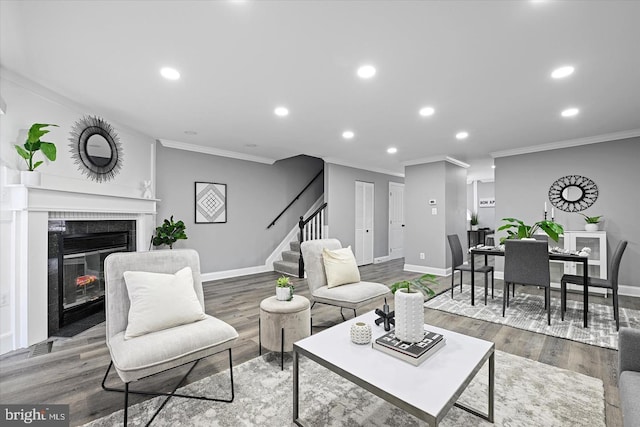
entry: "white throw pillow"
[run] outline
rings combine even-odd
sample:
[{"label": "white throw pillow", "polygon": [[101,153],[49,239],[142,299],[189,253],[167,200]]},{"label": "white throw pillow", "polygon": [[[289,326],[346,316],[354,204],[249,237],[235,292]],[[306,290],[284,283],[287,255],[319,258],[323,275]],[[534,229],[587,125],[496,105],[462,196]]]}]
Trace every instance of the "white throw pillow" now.
[{"label": "white throw pillow", "polygon": [[356,283],[360,281],[360,276],[356,261],[350,246],[350,247],[333,250],[323,249],[323,260],[327,281],[327,287],[330,288],[351,283]]},{"label": "white throw pillow", "polygon": [[135,271],[127,271],[123,273],[130,301],[130,307],[128,315],[128,323],[124,338],[128,339],[161,330],[205,319],[205,314],[194,290],[192,271],[190,267],[186,267],[173,274],[169,274]]}]

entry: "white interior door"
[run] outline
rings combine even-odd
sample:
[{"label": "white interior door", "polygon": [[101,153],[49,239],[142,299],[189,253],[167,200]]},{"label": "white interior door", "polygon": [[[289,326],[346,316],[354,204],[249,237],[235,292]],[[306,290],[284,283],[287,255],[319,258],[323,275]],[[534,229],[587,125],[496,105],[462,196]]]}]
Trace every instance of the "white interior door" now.
[{"label": "white interior door", "polygon": [[374,184],[359,181],[355,181],[355,257],[358,265],[373,264],[373,253],[374,231],[373,227],[374,197]]},{"label": "white interior door", "polygon": [[404,254],[403,250],[404,238],[404,229],[405,225],[404,218],[404,184],[392,182],[389,183],[389,259],[403,258]]}]

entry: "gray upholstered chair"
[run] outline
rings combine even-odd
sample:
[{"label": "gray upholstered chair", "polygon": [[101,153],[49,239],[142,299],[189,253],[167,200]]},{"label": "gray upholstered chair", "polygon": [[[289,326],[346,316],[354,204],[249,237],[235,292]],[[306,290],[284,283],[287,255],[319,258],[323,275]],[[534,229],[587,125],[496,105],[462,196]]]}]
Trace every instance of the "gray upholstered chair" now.
[{"label": "gray upholstered chair", "polygon": [[[454,294],[454,279],[456,271],[460,271],[460,291],[462,292],[463,271],[471,272],[471,265],[463,263],[463,253],[460,241],[457,234],[453,234],[447,236],[452,258],[451,297],[453,298]],[[484,266],[479,266],[473,270],[477,273],[483,273],[485,281],[485,305],[487,304],[488,284],[488,274],[491,273],[491,296],[493,299],[494,293],[494,267],[486,265]]]},{"label": "gray upholstered chair", "polygon": [[503,318],[505,315],[505,307],[509,306],[509,286],[517,284],[530,285],[536,285],[545,288],[545,306],[547,313],[548,325],[551,324],[550,308],[551,304],[550,297],[550,272],[548,246],[547,242],[535,240],[530,241],[526,240],[505,240],[505,247],[504,280],[503,304]]},{"label": "gray upholstered chair", "polygon": [[[616,329],[619,330],[619,316],[618,293],[618,279],[619,269],[622,257],[627,245],[627,241],[620,241],[610,261],[608,278],[604,279],[592,277],[588,277],[588,286],[604,288],[612,290],[613,296],[613,300],[614,318],[616,322]],[[576,275],[564,274],[561,279],[561,316],[564,321],[564,314],[566,310],[566,285],[569,283],[584,286],[584,279],[582,275]]]},{"label": "gray upholstered chair", "polygon": [[[105,286],[106,342],[112,359],[102,382],[104,390],[124,392],[124,424],[127,424],[128,393],[148,395],[163,395],[167,397],[154,414],[152,420],[172,396],[193,398],[193,396],[174,393],[201,359],[220,352],[228,351],[231,386],[231,395],[229,399],[220,399],[197,396],[196,399],[226,402],[233,402],[234,395],[231,347],[238,337],[236,330],[226,323],[212,316],[204,314],[203,319],[131,338],[125,338],[130,308],[130,300],[124,277],[124,272],[137,271],[173,274],[187,266],[191,268],[195,294],[204,312],[204,301],[200,270],[199,257],[196,251],[187,249],[181,250],[174,249],[161,251],[116,253],[109,255],[105,260]],[[129,389],[129,383],[192,362],[194,364],[170,393]],[[124,389],[108,387],[104,384],[113,366],[124,385]]]},{"label": "gray upholstered chair", "polygon": [[636,427],[640,425],[640,406],[638,403],[638,396],[640,396],[640,356],[640,330],[624,327],[619,331],[618,374],[618,381],[620,400],[620,406],[622,410],[623,418],[623,425],[626,427]]},{"label": "gray upholstered chair", "polygon": [[319,239],[306,241],[301,244],[301,250],[307,275],[307,281],[313,305],[320,303],[340,307],[342,318],[346,320],[342,311],[344,308],[352,309],[355,316],[357,309],[379,298],[389,294],[390,290],[385,284],[361,281],[330,288],[328,287],[323,260],[323,249],[334,250],[342,248],[340,241],[336,239]]}]

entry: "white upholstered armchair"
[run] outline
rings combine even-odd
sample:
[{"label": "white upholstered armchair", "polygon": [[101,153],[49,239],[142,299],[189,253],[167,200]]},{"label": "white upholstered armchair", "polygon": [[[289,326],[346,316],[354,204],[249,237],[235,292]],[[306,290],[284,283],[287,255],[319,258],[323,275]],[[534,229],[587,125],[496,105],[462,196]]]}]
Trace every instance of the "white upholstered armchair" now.
[{"label": "white upholstered armchair", "polygon": [[[117,253],[109,255],[105,260],[105,283],[106,341],[112,359],[102,382],[104,390],[124,392],[124,425],[127,424],[128,393],[167,396],[149,422],[153,419],[171,397],[183,397],[225,402],[232,402],[234,397],[231,347],[239,336],[234,328],[221,320],[204,313],[204,299],[200,273],[199,256],[195,250],[175,250]],[[185,395],[174,393],[201,358],[228,350],[231,385],[231,398],[223,399]],[[170,393],[136,390],[129,390],[129,384],[142,378],[192,362],[193,366]],[[109,388],[105,384],[112,366],[125,384],[124,389]]]},{"label": "white upholstered armchair", "polygon": [[[307,275],[307,280],[313,304],[319,303],[341,307],[341,314],[344,320],[343,308],[352,309],[355,316],[357,309],[369,303],[390,293],[390,289],[386,285],[379,283],[360,281],[358,271],[353,282],[347,279],[345,284],[331,286],[331,271],[329,271],[330,279],[328,283],[323,254],[325,249],[332,252],[343,248],[338,239],[320,239],[306,241],[301,244],[301,250]],[[357,268],[353,259],[353,267]]]}]

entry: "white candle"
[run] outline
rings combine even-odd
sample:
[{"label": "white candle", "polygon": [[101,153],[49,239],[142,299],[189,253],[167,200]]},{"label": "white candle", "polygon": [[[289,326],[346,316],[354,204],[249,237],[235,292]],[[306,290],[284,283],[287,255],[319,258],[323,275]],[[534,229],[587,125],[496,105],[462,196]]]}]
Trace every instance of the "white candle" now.
[{"label": "white candle", "polygon": [[547,204],[545,201],[544,206],[544,210],[546,214],[547,211]]},{"label": "white candle", "polygon": [[554,207],[552,207],[551,213],[552,221],[554,217]]}]

